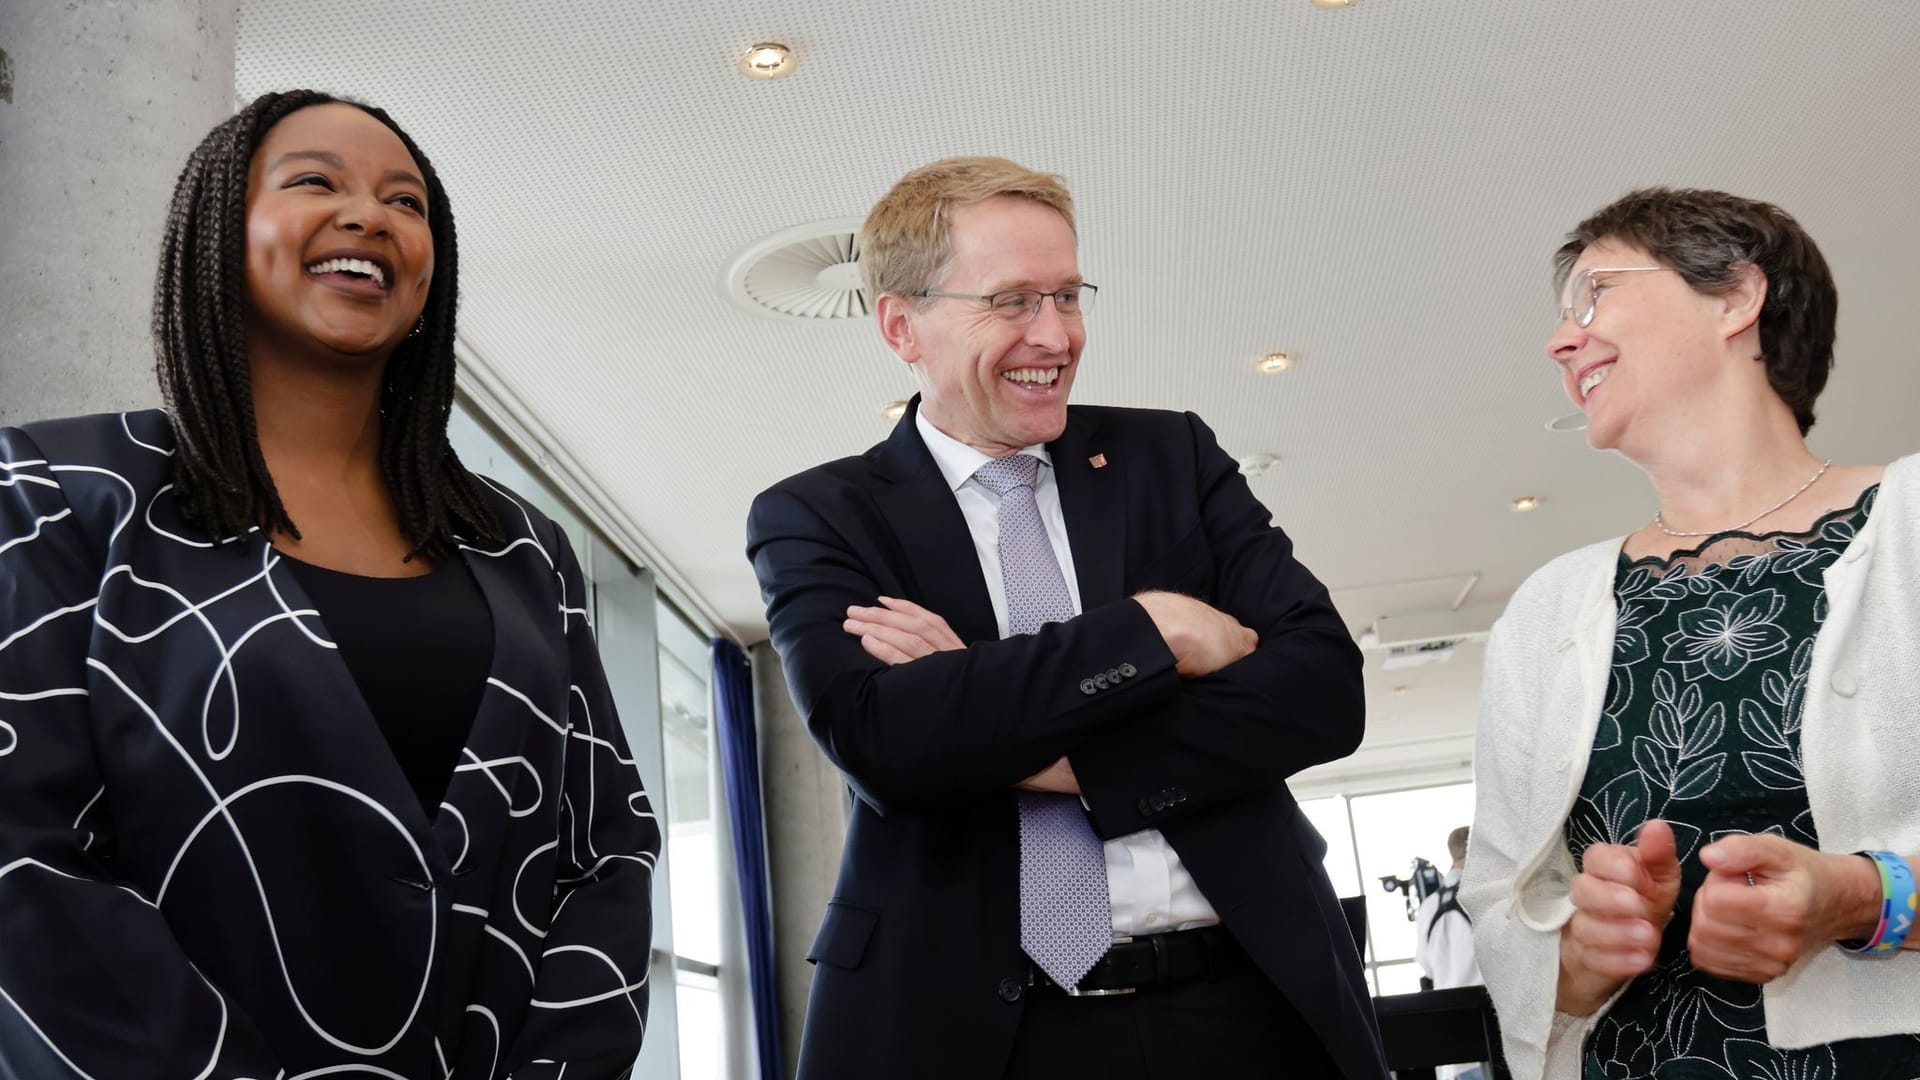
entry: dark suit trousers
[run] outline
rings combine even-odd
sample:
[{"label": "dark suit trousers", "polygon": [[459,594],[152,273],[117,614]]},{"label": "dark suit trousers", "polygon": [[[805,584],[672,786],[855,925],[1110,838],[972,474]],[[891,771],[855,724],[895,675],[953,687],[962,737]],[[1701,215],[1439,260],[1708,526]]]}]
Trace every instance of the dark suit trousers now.
[{"label": "dark suit trousers", "polygon": [[1112,997],[1069,997],[1057,989],[1030,988],[1004,1080],[1266,1080],[1283,1077],[1304,1080],[1337,1080],[1342,1074],[1323,1049],[1320,1040],[1279,991],[1250,965],[1212,980],[1199,980]]}]

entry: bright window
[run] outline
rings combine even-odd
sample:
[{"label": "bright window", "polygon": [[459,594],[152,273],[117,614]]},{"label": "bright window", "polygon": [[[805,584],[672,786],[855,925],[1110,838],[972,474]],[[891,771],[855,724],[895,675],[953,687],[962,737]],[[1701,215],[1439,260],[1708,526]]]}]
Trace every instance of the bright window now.
[{"label": "bright window", "polygon": [[1382,879],[1411,879],[1415,858],[1423,858],[1444,874],[1452,864],[1446,841],[1453,828],[1470,823],[1473,809],[1473,784],[1461,783],[1372,794],[1328,797],[1301,802],[1301,809],[1329,843],[1324,865],[1338,895],[1365,897],[1368,926],[1367,966],[1375,994],[1411,993],[1418,990],[1421,971],[1414,963],[1414,928],[1404,887],[1388,892]]}]

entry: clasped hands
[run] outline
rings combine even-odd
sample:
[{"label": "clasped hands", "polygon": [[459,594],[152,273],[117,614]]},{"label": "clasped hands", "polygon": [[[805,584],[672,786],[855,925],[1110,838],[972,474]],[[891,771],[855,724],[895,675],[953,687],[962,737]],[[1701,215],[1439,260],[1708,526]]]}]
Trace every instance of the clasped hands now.
[{"label": "clasped hands", "polygon": [[[1169,592],[1148,591],[1132,597],[1145,610],[1175,658],[1177,672],[1186,679],[1208,675],[1250,654],[1258,644],[1258,635],[1227,614],[1197,599]],[[843,629],[859,638],[864,651],[890,665],[905,663],[934,653],[966,648],[942,616],[909,600],[880,596],[877,606],[849,606]],[[1068,759],[1063,756],[1049,767],[1015,785],[1024,789],[1077,795],[1081,792]]]},{"label": "clasped hands", "polygon": [[[1853,855],[1824,853],[1774,834],[1728,836],[1701,849],[1700,858],[1709,873],[1694,895],[1687,945],[1693,967],[1708,974],[1761,985],[1785,973],[1803,956],[1836,940],[1862,935],[1860,916],[1880,890],[1870,862]],[[1656,818],[1643,824],[1634,844],[1596,844],[1587,848],[1569,893],[1576,912],[1562,929],[1557,1009],[1577,1015],[1591,1014],[1628,980],[1652,969],[1678,897],[1682,878],[1672,828]]]}]

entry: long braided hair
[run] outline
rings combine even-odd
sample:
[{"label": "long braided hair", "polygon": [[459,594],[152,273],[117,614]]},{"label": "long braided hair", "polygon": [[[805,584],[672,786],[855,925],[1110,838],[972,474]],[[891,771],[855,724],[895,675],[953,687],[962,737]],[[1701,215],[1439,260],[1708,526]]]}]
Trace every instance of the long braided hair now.
[{"label": "long braided hair", "polygon": [[381,394],[381,471],[412,553],[436,561],[453,553],[456,533],[478,542],[499,542],[502,531],[474,476],[462,465],[448,441],[447,428],[454,397],[457,254],[454,223],[446,193],[432,165],[411,138],[381,109],[311,90],[264,94],[210,132],[189,158],[178,179],[165,230],[152,311],[157,374],[177,439],[173,467],[178,506],[185,520],[221,539],[239,536],[255,525],[299,538],[261,454],[253,408],[245,335],[246,293],[246,199],[252,157],[268,130],[294,110],[337,101],[360,109],[396,133],[426,181],[435,264],[420,327],[397,347],[386,363]]}]

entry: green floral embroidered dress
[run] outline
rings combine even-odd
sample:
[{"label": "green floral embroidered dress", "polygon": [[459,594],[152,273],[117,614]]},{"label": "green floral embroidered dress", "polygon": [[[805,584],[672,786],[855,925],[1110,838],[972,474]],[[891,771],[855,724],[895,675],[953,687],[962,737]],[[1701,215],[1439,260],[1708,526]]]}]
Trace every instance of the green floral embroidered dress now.
[{"label": "green floral embroidered dress", "polygon": [[1641,822],[1656,816],[1672,823],[1684,877],[1679,901],[1653,971],[1634,981],[1593,1029],[1583,1050],[1586,1080],[1913,1080],[1920,1077],[1920,1036],[1854,1040],[1798,1050],[1777,1050],[1767,1045],[1760,987],[1706,975],[1693,969],[1686,946],[1693,894],[1705,877],[1698,850],[1726,834],[1772,832],[1813,847],[1818,843],[1801,769],[1800,726],[1815,635],[1827,614],[1823,571],[1835,561],[1870,515],[1876,488],[1869,488],[1854,505],[1826,515],[1805,535],[1721,533],[1670,559],[1621,560],[1615,583],[1618,617],[1609,689],[1582,787],[1564,831],[1577,864],[1589,843],[1630,843]]}]

